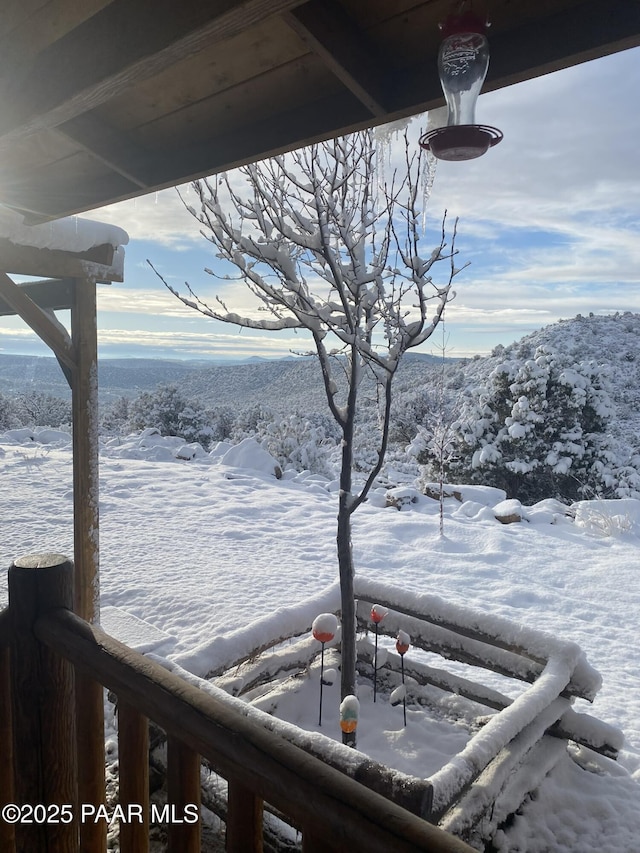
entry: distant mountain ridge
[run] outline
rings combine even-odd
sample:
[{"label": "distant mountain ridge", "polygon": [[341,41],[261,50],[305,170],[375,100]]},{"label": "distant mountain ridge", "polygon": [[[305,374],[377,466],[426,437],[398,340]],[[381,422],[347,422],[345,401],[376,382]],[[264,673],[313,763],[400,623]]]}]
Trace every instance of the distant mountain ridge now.
[{"label": "distant mountain ridge", "polygon": [[[123,396],[131,398],[165,384],[177,384],[186,397],[193,397],[206,407],[229,406],[236,411],[259,403],[283,414],[298,411],[307,413],[327,411],[320,370],[315,357],[290,357],[281,359],[253,359],[241,364],[211,364],[201,361],[181,361],[146,359],[104,359],[99,362],[100,401],[104,404]],[[603,316],[597,315],[581,316],[551,324],[507,346],[497,346],[490,355],[466,360],[448,359],[446,363],[450,386],[463,390],[467,396],[476,392],[499,363],[509,359],[525,360],[534,356],[537,347],[544,346],[567,355],[576,362],[589,360],[608,365],[616,416],[611,431],[640,453],[640,314],[625,312]],[[28,390],[66,396],[70,392],[55,358],[6,355],[0,354],[0,393],[12,395]],[[441,357],[409,352],[403,360],[395,382],[394,399],[417,394],[434,381],[434,372],[441,369]],[[374,401],[375,384],[370,379],[364,389]]]},{"label": "distant mountain ridge", "polygon": [[[176,384],[186,397],[195,397],[206,407],[225,406],[241,408],[261,403],[283,413],[298,409],[310,411],[324,411],[326,404],[319,366],[314,357],[289,357],[281,359],[252,359],[240,364],[211,364],[201,361],[182,361],[147,359],[102,359],[98,365],[98,383],[101,403],[108,403],[122,396],[132,398],[145,391],[151,391],[161,385]],[[68,385],[55,358],[0,354],[0,393],[11,395],[31,391],[65,397],[69,395]],[[425,375],[441,360],[428,354],[407,354],[397,378],[397,391],[408,390],[425,381]]]}]

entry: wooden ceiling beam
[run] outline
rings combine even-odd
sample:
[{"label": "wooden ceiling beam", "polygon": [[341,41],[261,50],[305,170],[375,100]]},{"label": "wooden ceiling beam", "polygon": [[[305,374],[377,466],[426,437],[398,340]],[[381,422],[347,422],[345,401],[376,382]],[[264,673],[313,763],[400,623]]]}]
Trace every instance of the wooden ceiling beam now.
[{"label": "wooden ceiling beam", "polygon": [[51,349],[64,367],[72,371],[76,369],[76,360],[70,336],[55,319],[33,301],[26,292],[7,275],[0,271],[0,297],[14,310]]},{"label": "wooden ceiling beam", "polygon": [[150,8],[149,0],[113,0],[109,5],[42,51],[26,68],[16,67],[0,86],[0,136],[12,137],[61,124],[121,94],[133,85],[153,76],[182,59],[218,41],[232,37],[270,16],[282,14],[299,5],[303,0],[192,0],[155,0]]},{"label": "wooden ceiling beam", "polygon": [[383,117],[388,111],[385,85],[382,70],[388,71],[392,61],[391,57],[378,56],[374,47],[353,20],[335,0],[311,0],[303,5],[283,15],[284,20],[325,64],[356,98],[361,101],[374,117]]},{"label": "wooden ceiling beam", "polygon": [[124,133],[115,131],[110,125],[90,114],[79,115],[56,128],[55,132],[71,140],[91,156],[144,191],[150,187],[150,178],[146,163],[150,155],[127,137]]},{"label": "wooden ceiling beam", "polygon": [[[70,278],[81,279],[94,278],[100,282],[123,281],[121,272],[112,266],[114,258],[114,248],[110,245],[97,246],[82,253],[76,253],[60,250],[17,245],[4,238],[0,238],[0,269],[17,275],[40,276],[50,276],[63,279]],[[2,296],[13,306],[3,291]]]},{"label": "wooden ceiling beam", "polygon": [[[154,189],[166,188],[279,153],[335,135],[335,128],[347,127],[352,130],[372,124],[372,116],[368,109],[346,89],[342,94],[334,95],[270,117],[228,134],[203,138],[177,151],[168,151],[149,159],[149,168]],[[117,174],[111,175],[109,184],[103,179],[82,182],[78,187],[71,186],[51,169],[48,174],[44,169],[36,182],[27,174],[23,176],[13,173],[10,187],[5,187],[2,196],[3,201],[26,214],[30,224],[99,207],[107,196],[110,203],[139,195],[137,188]]]},{"label": "wooden ceiling beam", "polygon": [[[74,285],[72,279],[49,279],[35,282],[22,283],[17,286],[40,308],[44,310],[70,310],[74,303]],[[11,316],[17,313],[15,309],[0,297],[0,316]]]},{"label": "wooden ceiling beam", "polygon": [[496,89],[572,66],[640,45],[640,0],[635,0],[590,0],[556,14],[537,19],[516,29],[493,36],[489,33],[491,57],[485,89]]}]

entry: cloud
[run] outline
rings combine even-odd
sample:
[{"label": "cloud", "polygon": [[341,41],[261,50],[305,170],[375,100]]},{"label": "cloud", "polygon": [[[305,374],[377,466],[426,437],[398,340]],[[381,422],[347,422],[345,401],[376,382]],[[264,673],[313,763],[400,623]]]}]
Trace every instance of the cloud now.
[{"label": "cloud", "polygon": [[153,331],[146,329],[127,330],[106,328],[99,329],[98,341],[102,352],[109,354],[114,351],[131,355],[141,350],[150,353],[163,353],[165,357],[192,359],[207,358],[247,358],[252,356],[277,357],[285,357],[293,352],[306,351],[309,347],[311,342],[305,334],[289,337],[270,334],[263,335],[243,332],[227,333],[216,331],[212,322],[209,329],[201,332],[177,331]]},{"label": "cloud", "polygon": [[[198,224],[192,215],[188,212],[175,189],[167,189],[131,200],[120,202],[92,211],[91,217],[100,221],[119,225],[128,233],[131,240],[138,240],[158,244],[179,252],[185,251],[202,242]],[[189,184],[180,189],[188,202],[193,193]]]},{"label": "cloud", "polygon": [[164,288],[160,284],[156,290],[140,288],[128,289],[122,286],[98,289],[98,313],[107,312],[118,314],[131,314],[143,316],[188,318],[194,316],[194,311],[186,306],[173,296]]}]

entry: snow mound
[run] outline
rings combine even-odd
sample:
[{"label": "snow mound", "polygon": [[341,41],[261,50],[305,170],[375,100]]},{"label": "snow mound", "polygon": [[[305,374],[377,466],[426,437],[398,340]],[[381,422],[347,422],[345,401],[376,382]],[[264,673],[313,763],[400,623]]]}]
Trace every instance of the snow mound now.
[{"label": "snow mound", "polygon": [[627,533],[637,535],[640,528],[640,501],[633,498],[621,498],[623,499],[581,501],[574,504],[572,508],[575,512],[575,525],[596,536],[617,536]]},{"label": "snow mound", "polygon": [[282,471],[277,460],[270,454],[254,439],[249,437],[227,450],[221,458],[221,463],[229,467],[242,468],[260,472],[274,476],[279,480],[282,476]]}]

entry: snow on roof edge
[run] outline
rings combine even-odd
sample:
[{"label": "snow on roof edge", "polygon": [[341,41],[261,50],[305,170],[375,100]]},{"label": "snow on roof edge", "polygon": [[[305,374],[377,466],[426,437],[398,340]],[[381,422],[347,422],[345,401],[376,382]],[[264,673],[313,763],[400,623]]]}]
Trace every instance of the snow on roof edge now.
[{"label": "snow on roof edge", "polygon": [[36,248],[80,253],[101,245],[110,245],[116,248],[126,245],[130,240],[126,231],[118,226],[73,216],[37,225],[25,225],[22,215],[11,209],[0,205],[0,237],[18,245]]}]

